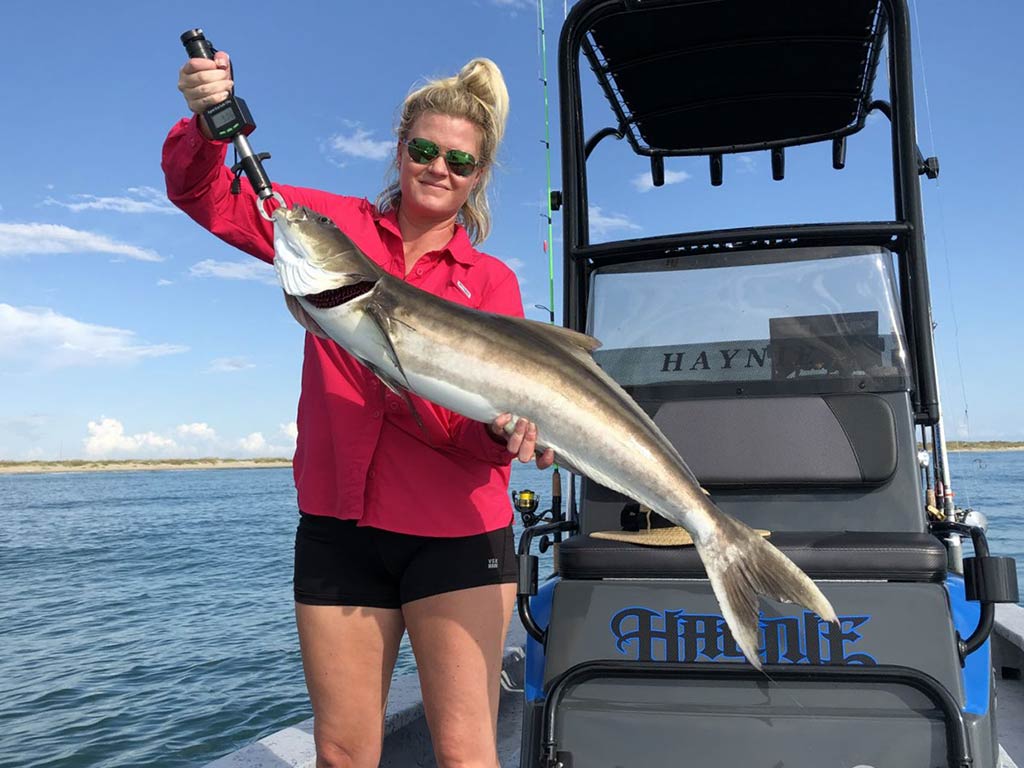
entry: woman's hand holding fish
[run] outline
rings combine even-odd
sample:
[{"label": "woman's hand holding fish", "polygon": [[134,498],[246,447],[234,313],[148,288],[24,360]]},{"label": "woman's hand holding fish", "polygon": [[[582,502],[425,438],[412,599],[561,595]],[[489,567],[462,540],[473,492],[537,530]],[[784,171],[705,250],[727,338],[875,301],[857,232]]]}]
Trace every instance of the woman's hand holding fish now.
[{"label": "woman's hand holding fish", "polygon": [[[195,113],[201,113],[227,99],[233,87],[229,57],[224,51],[218,51],[213,60],[198,58],[188,59],[179,72],[178,88],[183,95],[190,110]],[[207,131],[206,126],[200,120],[200,128],[205,135]]]},{"label": "woman's hand holding fish", "polygon": [[509,451],[517,456],[518,460],[524,463],[528,463],[536,458],[537,469],[546,469],[554,463],[554,451],[549,448],[540,455],[536,455],[538,434],[536,425],[523,418],[519,418],[512,433],[506,433],[505,427],[512,418],[511,414],[505,413],[495,418],[491,425],[492,432],[497,436],[507,440],[507,447]]}]

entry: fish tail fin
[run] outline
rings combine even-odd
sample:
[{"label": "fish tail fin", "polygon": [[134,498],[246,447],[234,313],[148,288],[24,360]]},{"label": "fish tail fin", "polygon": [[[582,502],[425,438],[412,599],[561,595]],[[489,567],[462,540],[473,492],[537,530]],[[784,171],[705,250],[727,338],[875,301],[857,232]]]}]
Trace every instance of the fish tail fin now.
[{"label": "fish tail fin", "polygon": [[718,535],[702,542],[695,541],[724,617],[738,646],[753,666],[762,668],[758,655],[759,623],[758,595],[762,595],[784,602],[798,604],[814,612],[824,620],[836,623],[837,617],[830,603],[814,582],[786,556],[759,534],[744,524],[719,512],[714,518]]}]

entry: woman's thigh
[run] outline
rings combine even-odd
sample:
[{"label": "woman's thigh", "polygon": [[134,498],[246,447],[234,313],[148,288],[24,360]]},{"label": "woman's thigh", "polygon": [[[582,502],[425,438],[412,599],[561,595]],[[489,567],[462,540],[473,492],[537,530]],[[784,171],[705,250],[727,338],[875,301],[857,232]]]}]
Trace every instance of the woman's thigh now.
[{"label": "woman's thigh", "polygon": [[387,696],[400,641],[405,628],[401,609],[304,604],[296,603],[296,617],[305,677],[315,719],[314,729],[319,765],[377,766],[379,758]]},{"label": "woman's thigh", "polygon": [[496,729],[503,649],[515,598],[516,584],[506,583],[469,588],[427,597],[404,604],[402,610],[417,663],[426,715],[438,763],[443,768],[456,765],[497,768]]}]

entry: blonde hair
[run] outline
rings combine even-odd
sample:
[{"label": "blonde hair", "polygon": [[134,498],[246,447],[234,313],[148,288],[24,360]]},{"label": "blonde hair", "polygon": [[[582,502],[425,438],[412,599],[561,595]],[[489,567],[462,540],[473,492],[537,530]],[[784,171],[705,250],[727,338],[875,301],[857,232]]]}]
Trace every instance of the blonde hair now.
[{"label": "blonde hair", "polygon": [[[397,130],[398,140],[407,140],[412,126],[421,115],[428,112],[465,119],[476,125],[481,131],[480,155],[477,159],[481,166],[481,175],[458,215],[458,221],[464,226],[471,241],[475,246],[487,238],[491,227],[491,217],[486,193],[491,171],[506,125],[509,101],[507,89],[501,71],[494,62],[486,58],[475,58],[468,62],[455,76],[433,80],[410,93],[404,101]],[[376,205],[380,211],[399,208],[401,196],[396,164],[390,169],[386,187],[377,198]]]}]

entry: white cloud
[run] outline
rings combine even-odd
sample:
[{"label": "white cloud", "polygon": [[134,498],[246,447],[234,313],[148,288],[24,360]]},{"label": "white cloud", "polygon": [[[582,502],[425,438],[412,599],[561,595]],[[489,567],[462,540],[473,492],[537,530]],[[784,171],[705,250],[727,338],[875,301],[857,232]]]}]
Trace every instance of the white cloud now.
[{"label": "white cloud", "polygon": [[79,194],[72,197],[78,202],[63,202],[50,197],[43,201],[45,205],[55,205],[77,212],[88,210],[97,210],[131,214],[146,213],[181,214],[181,212],[168,200],[163,192],[150,186],[128,188],[126,196],[114,196],[102,197],[89,194]]},{"label": "white cloud", "polygon": [[331,150],[347,156],[363,159],[381,160],[387,158],[394,150],[396,146],[396,141],[392,139],[378,140],[371,138],[372,133],[360,127],[356,127],[351,134],[335,134],[329,137],[328,145]]},{"label": "white cloud", "polygon": [[589,220],[591,231],[600,237],[614,230],[639,230],[642,228],[630,221],[627,217],[617,214],[604,214],[599,206],[589,206]]},{"label": "white cloud", "polygon": [[173,284],[173,281],[165,279],[159,279],[157,282],[157,286],[160,287],[168,286]]},{"label": "white cloud", "polygon": [[280,424],[280,430],[281,434],[292,439],[294,442],[297,438],[298,432],[296,420],[285,424]]},{"label": "white cloud", "polygon": [[[636,189],[642,193],[647,192],[654,189],[652,178],[650,173],[644,173],[634,177],[631,182]],[[678,171],[666,170],[664,176],[664,181],[665,185],[680,183],[691,178],[691,174],[685,171]]]},{"label": "white cloud", "polygon": [[179,425],[175,431],[182,439],[198,439],[206,441],[212,441],[216,439],[216,431],[204,422],[197,422],[193,423]]},{"label": "white cloud", "polygon": [[246,358],[242,357],[226,357],[222,358],[217,358],[211,361],[208,371],[220,373],[237,371],[254,368],[256,366]]},{"label": "white cloud", "polygon": [[163,434],[151,431],[128,434],[122,422],[115,418],[105,416],[87,423],[88,437],[82,439],[85,457],[98,459],[135,458],[140,459],[159,458],[157,459],[215,457],[233,458],[274,457],[290,458],[294,454],[295,422],[280,425],[281,434],[288,438],[286,446],[268,442],[262,432],[254,432],[243,438],[221,438],[211,426],[204,422],[183,423]]},{"label": "white cloud", "polygon": [[102,235],[61,225],[37,223],[20,224],[0,223],[0,256],[96,252],[118,255],[142,261],[158,262],[165,260],[159,254],[151,250],[119,242]]},{"label": "white cloud", "polygon": [[226,262],[209,259],[197,263],[190,268],[190,275],[199,278],[215,278],[237,280],[248,280],[255,281],[270,285],[279,286],[275,270],[271,265],[258,259],[253,258],[246,261]]},{"label": "white cloud", "polygon": [[253,457],[292,457],[295,451],[294,440],[290,446],[283,446],[269,443],[261,432],[255,432],[236,441],[235,450],[246,456]]},{"label": "white cloud", "polygon": [[148,344],[139,341],[133,331],[86,323],[59,314],[51,309],[32,307],[20,308],[0,302],[0,359],[21,361],[31,367],[52,368],[93,365],[101,363],[132,363],[144,358],[159,357],[186,352],[189,347],[173,344]]},{"label": "white cloud", "polygon": [[87,425],[89,436],[83,440],[86,455],[95,458],[108,458],[118,456],[134,458],[147,458],[155,456],[170,457],[174,455],[178,448],[174,440],[150,432],[132,435],[127,435],[121,422],[112,418],[103,418],[97,422],[91,421]]},{"label": "white cloud", "polygon": [[246,437],[242,438],[237,441],[237,447],[246,453],[253,454],[257,453],[266,449],[267,443],[261,432],[254,432]]}]

